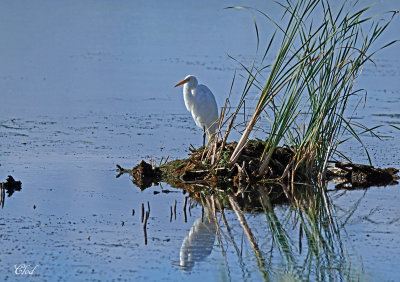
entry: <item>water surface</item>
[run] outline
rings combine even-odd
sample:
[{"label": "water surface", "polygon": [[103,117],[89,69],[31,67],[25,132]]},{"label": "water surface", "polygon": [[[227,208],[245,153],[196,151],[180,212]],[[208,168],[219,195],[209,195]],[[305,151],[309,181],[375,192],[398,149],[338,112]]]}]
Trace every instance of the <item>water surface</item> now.
[{"label": "water surface", "polygon": [[[400,229],[399,186],[377,187],[366,190],[329,193],[334,205],[334,218],[341,231],[332,240],[333,252],[324,253],[325,258],[307,258],[307,246],[300,252],[295,212],[286,205],[275,207],[275,214],[290,239],[290,252],[282,252],[272,243],[274,235],[265,214],[244,214],[267,264],[267,273],[260,270],[259,262],[234,212],[225,211],[232,234],[220,223],[222,234],[219,240],[214,227],[201,220],[202,208],[198,203],[190,201],[191,211],[185,223],[183,211],[184,193],[165,184],[141,192],[126,175],[116,180],[115,164],[130,168],[142,159],[167,157],[173,159],[187,156],[189,144],[200,145],[203,138],[185,108],[180,89],[173,89],[174,85],[188,74],[194,74],[212,89],[220,106],[224,103],[237,64],[228,58],[227,53],[249,63],[254,55],[256,39],[251,16],[246,12],[223,10],[224,6],[242,4],[237,1],[222,3],[189,3],[182,1],[164,3],[144,1],[127,2],[101,1],[46,1],[24,2],[6,1],[0,3],[0,33],[2,40],[0,47],[0,178],[3,182],[9,174],[22,182],[22,190],[6,198],[0,213],[0,277],[4,280],[27,279],[24,275],[16,275],[14,266],[24,264],[36,268],[30,279],[73,280],[79,279],[174,280],[252,280],[318,277],[335,280],[355,279],[381,281],[397,279],[400,275],[397,263],[400,259]],[[375,165],[400,167],[398,137],[400,133],[388,124],[400,125],[400,88],[399,47],[396,45],[375,57],[376,67],[372,64],[366,66],[356,85],[368,91],[367,104],[356,115],[357,120],[369,126],[385,124],[379,131],[384,137],[382,142],[370,137],[365,138]],[[341,149],[356,162],[366,163],[367,159],[356,141],[348,141]],[[151,209],[147,225],[148,242],[145,246],[140,214],[142,203],[147,208],[148,202]],[[378,1],[373,11],[400,10],[397,1]],[[278,7],[271,2],[254,1],[245,4],[277,13]],[[394,39],[400,26],[396,18],[382,42]],[[233,92],[233,102],[240,96],[240,80]],[[170,209],[177,201],[177,215],[170,221]],[[266,34],[272,32],[268,25],[260,25]],[[174,192],[153,194],[163,189]],[[328,269],[323,259],[333,264]],[[308,271],[306,261],[312,265]]]}]

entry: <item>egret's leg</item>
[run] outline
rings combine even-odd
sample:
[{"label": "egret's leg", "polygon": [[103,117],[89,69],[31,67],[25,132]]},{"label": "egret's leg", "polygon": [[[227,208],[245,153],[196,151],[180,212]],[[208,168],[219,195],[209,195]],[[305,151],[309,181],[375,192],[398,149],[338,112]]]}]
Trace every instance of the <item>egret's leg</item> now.
[{"label": "egret's leg", "polygon": [[206,135],[205,126],[203,126],[203,148],[205,145],[205,141]]}]

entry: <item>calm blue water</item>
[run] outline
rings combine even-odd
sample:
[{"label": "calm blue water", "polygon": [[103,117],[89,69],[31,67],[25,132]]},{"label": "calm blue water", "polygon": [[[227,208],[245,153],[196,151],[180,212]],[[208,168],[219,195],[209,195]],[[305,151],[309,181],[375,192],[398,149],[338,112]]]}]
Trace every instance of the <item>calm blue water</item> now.
[{"label": "calm blue water", "polygon": [[[188,74],[194,74],[214,92],[218,104],[222,105],[229,90],[234,71],[240,68],[227,54],[249,63],[254,55],[256,39],[251,15],[244,11],[222,10],[226,6],[244,4],[238,1],[227,1],[223,3],[177,1],[173,3],[145,1],[124,2],[106,1],[1,1],[0,9],[0,180],[4,181],[9,174],[22,182],[22,190],[6,198],[0,213],[0,280],[110,280],[114,279],[133,280],[262,280],[268,277],[274,280],[313,279],[318,277],[324,280],[398,280],[400,253],[399,185],[355,191],[329,193],[333,203],[333,216],[341,232],[332,239],[333,252],[321,251],[321,257],[308,258],[308,248],[303,238],[303,251],[299,250],[297,214],[287,206],[275,207],[276,217],[286,231],[290,249],[281,251],[273,241],[274,234],[265,215],[249,214],[245,215],[265,262],[264,268],[260,267],[257,257],[234,212],[225,211],[231,234],[220,220],[221,238],[217,236],[215,226],[201,220],[201,206],[189,200],[192,207],[185,223],[182,206],[187,195],[167,185],[153,187],[141,192],[126,175],[116,180],[115,164],[130,168],[142,159],[167,157],[173,159],[187,156],[189,144],[201,145],[201,135],[185,108],[180,89],[172,87]],[[368,91],[367,103],[357,114],[357,120],[369,126],[385,124],[379,131],[383,136],[383,143],[367,136],[364,141],[369,147],[375,165],[400,167],[398,138],[400,133],[388,124],[400,125],[400,88],[399,45],[379,53],[375,59],[376,65],[368,64],[356,84]],[[366,158],[357,142],[349,141],[341,149],[356,162],[366,162]],[[142,202],[147,207],[147,201],[151,208],[147,229],[148,242],[145,246],[140,214]],[[250,1],[245,4],[277,14],[280,8],[271,1]],[[372,13],[400,9],[398,1],[378,1]],[[400,23],[397,17],[381,41],[386,42],[398,38]],[[26,264],[34,273],[15,275],[15,267]],[[260,22],[260,31],[270,36],[273,28]],[[177,216],[170,221],[170,209],[177,200]],[[233,94],[233,102],[240,95],[241,83],[239,79]],[[174,192],[152,194],[165,188]]]}]

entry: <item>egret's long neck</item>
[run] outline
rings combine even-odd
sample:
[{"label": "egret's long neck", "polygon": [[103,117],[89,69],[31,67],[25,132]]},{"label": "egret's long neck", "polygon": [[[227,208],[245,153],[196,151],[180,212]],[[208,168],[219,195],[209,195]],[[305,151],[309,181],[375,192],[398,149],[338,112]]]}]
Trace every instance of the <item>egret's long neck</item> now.
[{"label": "egret's long neck", "polygon": [[185,104],[188,110],[190,111],[195,102],[196,94],[196,88],[191,85],[188,83],[183,86],[183,93]]}]

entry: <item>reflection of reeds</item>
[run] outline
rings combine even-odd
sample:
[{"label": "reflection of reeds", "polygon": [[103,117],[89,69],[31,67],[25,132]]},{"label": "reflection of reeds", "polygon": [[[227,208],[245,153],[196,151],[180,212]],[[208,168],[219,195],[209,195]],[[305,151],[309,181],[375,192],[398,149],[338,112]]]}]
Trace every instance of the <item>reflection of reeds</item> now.
[{"label": "reflection of reeds", "polygon": [[259,199],[264,211],[268,225],[270,229],[274,244],[275,244],[286,259],[289,265],[292,265],[294,260],[293,255],[292,244],[290,239],[286,231],[283,227],[277,216],[274,211],[272,204],[267,193],[262,193],[261,191]]},{"label": "reflection of reeds", "polygon": [[[237,115],[244,105],[244,101],[251,89],[255,88],[260,92],[258,101],[251,118],[246,124],[243,134],[234,151],[225,162],[232,166],[236,163],[252,132],[261,118],[270,122],[270,133],[265,137],[266,143],[261,159],[258,174],[263,175],[267,172],[271,157],[277,147],[284,143],[292,148],[295,153],[292,161],[286,168],[292,172],[301,171],[301,175],[316,176],[323,180],[328,161],[336,152],[336,148],[341,142],[339,138],[345,134],[350,134],[365,148],[360,136],[361,133],[370,133],[370,130],[346,117],[349,99],[359,92],[353,89],[354,81],[361,72],[364,65],[377,51],[391,45],[394,41],[372,52],[370,50],[377,39],[388,26],[396,12],[385,22],[373,22],[373,17],[366,17],[365,14],[369,7],[354,12],[346,11],[346,1],[334,12],[328,1],[298,0],[293,3],[288,1],[281,5],[283,9],[283,21],[287,25],[280,25],[264,12],[246,7],[229,7],[246,9],[258,14],[276,26],[276,31],[272,34],[261,61],[254,60],[250,67],[240,64],[248,75],[236,111],[229,115],[229,96],[226,102],[219,121],[219,132],[216,136],[214,146],[210,146],[207,156],[211,164],[219,164],[225,157],[221,149],[218,153],[216,143],[222,134],[221,129],[223,124],[229,124],[222,138],[223,145],[232,129]],[[277,43],[279,47],[273,64],[265,64],[264,59],[272,52],[270,47]],[[257,23],[253,15],[257,38],[257,51],[259,48],[259,33]],[[320,21],[314,20],[316,12],[323,16]],[[269,72],[266,81],[262,82],[263,76],[267,70]],[[356,132],[357,127],[361,127],[361,132]]]},{"label": "reflection of reeds", "polygon": [[[224,212],[224,206],[232,209],[249,243],[261,275],[266,280],[274,279],[273,275],[285,275],[297,280],[345,280],[360,276],[362,269],[357,268],[357,262],[352,262],[347,255],[342,242],[341,234],[342,230],[337,222],[338,218],[325,190],[308,184],[295,184],[292,191],[286,187],[287,192],[290,198],[289,204],[284,212],[277,212],[269,196],[268,188],[260,189],[258,199],[265,217],[266,231],[260,233],[258,228],[258,233],[253,231],[250,223],[241,209],[236,196],[229,192],[223,195],[214,194],[210,196],[200,196],[199,200],[204,208],[208,210],[210,217],[203,220],[211,220],[216,226],[216,231],[221,252],[225,259],[226,267],[230,268],[226,245],[230,242],[233,246],[238,258],[239,265],[243,272],[248,271],[247,266],[249,261],[243,258],[242,247],[237,242],[241,240],[235,237],[239,230],[232,231],[229,221]],[[281,258],[281,262],[278,266],[272,259]],[[218,219],[219,215],[223,226],[221,227]],[[226,203],[221,205],[221,199]]]},{"label": "reflection of reeds", "polygon": [[235,199],[232,195],[228,195],[228,198],[232,208],[236,214],[241,225],[251,245],[257,259],[259,268],[264,278],[267,279],[268,277],[268,273],[266,270],[264,259],[263,260],[262,254],[252,232],[247,223],[246,219],[244,215],[241,211]]},{"label": "reflection of reeds", "polygon": [[294,276],[306,277],[315,276],[312,280],[343,279],[352,275],[355,270],[344,251],[341,237],[340,230],[333,214],[331,203],[325,189],[313,187],[309,185],[300,185],[294,189],[294,193],[292,196],[291,207],[288,211],[288,217],[293,219],[282,224],[282,220],[277,217],[271,204],[266,195],[261,195],[260,199],[263,203],[267,220],[275,243],[283,257],[285,257],[289,268],[294,265],[298,265],[299,258],[296,254],[294,244],[293,246],[294,237],[290,238],[286,230],[298,228],[298,251],[300,257],[302,249],[307,251],[303,262],[304,268],[301,272],[292,270]]}]

